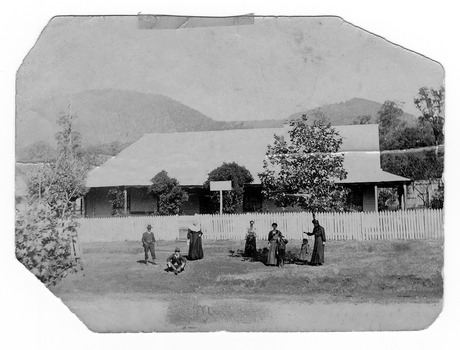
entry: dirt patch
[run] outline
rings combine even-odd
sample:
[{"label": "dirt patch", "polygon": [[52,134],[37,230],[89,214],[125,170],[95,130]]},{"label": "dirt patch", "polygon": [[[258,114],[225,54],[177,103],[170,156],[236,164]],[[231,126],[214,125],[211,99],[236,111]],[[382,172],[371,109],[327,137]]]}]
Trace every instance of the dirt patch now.
[{"label": "dirt patch", "polygon": [[200,324],[225,322],[251,324],[263,320],[269,315],[269,311],[266,306],[247,301],[239,300],[224,300],[212,301],[208,300],[203,302],[196,296],[177,298],[169,303],[166,316],[166,320],[174,325],[187,326]]},{"label": "dirt patch", "polygon": [[381,331],[404,330],[420,330],[428,327],[435,321],[442,309],[442,303],[391,303],[387,304],[373,303],[319,303],[309,296],[303,296],[303,302],[300,298],[272,297],[264,295],[249,299],[224,296],[217,298],[198,297],[194,295],[184,295],[180,298],[173,298],[167,295],[152,297],[148,295],[132,295],[128,298],[118,295],[108,295],[103,297],[90,298],[84,297],[65,299],[65,303],[84,323],[91,330],[97,332],[201,332],[209,331],[270,332],[326,331]]}]

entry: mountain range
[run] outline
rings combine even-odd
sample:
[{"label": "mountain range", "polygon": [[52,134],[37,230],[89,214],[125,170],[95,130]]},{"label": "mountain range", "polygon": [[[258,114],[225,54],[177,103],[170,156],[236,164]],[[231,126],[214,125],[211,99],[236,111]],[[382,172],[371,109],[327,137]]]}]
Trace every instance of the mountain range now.
[{"label": "mountain range", "polygon": [[[26,106],[21,106],[24,110],[22,119],[18,119],[16,125],[17,151],[38,142],[46,142],[54,146],[54,134],[58,131],[57,118],[62,113],[70,113],[77,116],[74,125],[75,129],[81,133],[83,144],[87,146],[103,145],[116,142],[122,144],[132,143],[146,133],[160,133],[255,128],[281,127],[284,121],[298,117],[303,114],[314,115],[320,112],[334,125],[351,125],[357,116],[369,115],[371,123],[376,121],[381,104],[376,102],[360,98],[354,98],[345,102],[326,105],[315,109],[299,112],[279,120],[233,121],[228,122],[215,120],[210,117],[175,100],[163,95],[124,90],[108,89],[99,90],[88,90],[67,96],[61,95],[52,98],[32,101]],[[410,122],[417,120],[413,115],[405,114],[404,119]]]}]

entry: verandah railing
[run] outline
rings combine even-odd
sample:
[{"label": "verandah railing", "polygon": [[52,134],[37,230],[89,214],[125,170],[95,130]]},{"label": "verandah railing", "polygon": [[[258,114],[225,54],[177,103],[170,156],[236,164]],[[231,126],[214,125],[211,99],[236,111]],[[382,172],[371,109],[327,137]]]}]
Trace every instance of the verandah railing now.
[{"label": "verandah railing", "polygon": [[[297,212],[293,213],[256,213],[213,215],[197,215],[187,218],[176,216],[145,216],[94,218],[80,218],[79,238],[83,242],[110,241],[138,241],[149,223],[152,227],[158,240],[175,240],[179,238],[179,229],[187,222],[198,221],[204,233],[204,239],[212,240],[227,239],[244,239],[250,219],[255,221],[259,239],[265,240],[273,222],[278,223],[278,229],[289,239],[301,239],[303,231],[312,231],[312,214],[307,212]],[[316,213],[316,217],[325,229],[328,240],[382,240],[405,239],[426,239],[439,238],[443,236],[443,211],[434,209],[420,209],[414,210],[387,212]]]}]

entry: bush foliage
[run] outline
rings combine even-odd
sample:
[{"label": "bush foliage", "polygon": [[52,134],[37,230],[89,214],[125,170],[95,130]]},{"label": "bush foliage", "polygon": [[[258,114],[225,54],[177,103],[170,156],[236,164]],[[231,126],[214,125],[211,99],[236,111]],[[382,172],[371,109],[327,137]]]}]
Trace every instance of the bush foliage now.
[{"label": "bush foliage", "polygon": [[76,116],[62,114],[58,119],[58,124],[62,129],[56,134],[57,148],[57,154],[47,163],[41,164],[27,180],[29,205],[26,210],[17,213],[16,220],[16,255],[19,261],[23,264],[44,283],[48,285],[55,284],[62,278],[77,268],[77,262],[76,255],[78,250],[77,233],[78,224],[76,220],[74,209],[75,200],[88,192],[85,183],[88,166],[81,154],[81,135],[73,129],[73,121]]},{"label": "bush foliage", "polygon": [[77,230],[78,223],[73,215],[68,215],[63,219],[57,211],[52,209],[47,203],[42,200],[36,200],[28,206],[27,210],[17,214],[16,219],[16,253],[17,259],[37,277],[41,281],[47,285],[52,285],[56,283],[70,272],[75,271],[79,267],[80,261],[76,260]]},{"label": "bush foliage", "polygon": [[163,170],[156,175],[152,180],[152,184],[148,190],[149,193],[158,197],[158,214],[163,215],[175,215],[180,214],[182,203],[188,200],[188,195],[179,185],[177,179],[169,177],[168,173]]},{"label": "bush foliage", "polygon": [[343,210],[348,192],[345,188],[336,185],[335,181],[345,179],[347,174],[343,166],[344,155],[339,152],[342,142],[342,138],[330,123],[316,122],[312,125],[308,125],[306,115],[299,119],[290,121],[289,140],[275,135],[274,145],[269,145],[263,165],[264,171],[259,176],[264,188],[263,192],[266,197],[274,200],[276,205],[281,207],[298,206],[305,210],[318,211]]},{"label": "bush foliage", "polygon": [[[241,211],[243,206],[244,186],[253,182],[254,179],[249,170],[235,162],[227,163],[224,162],[221,166],[213,170],[208,174],[208,178],[203,185],[205,189],[209,190],[211,181],[232,181],[232,191],[223,191],[223,213],[236,213]],[[211,213],[215,213],[219,212],[220,205],[219,200],[220,195],[217,191],[208,194],[208,198],[210,198]]]}]

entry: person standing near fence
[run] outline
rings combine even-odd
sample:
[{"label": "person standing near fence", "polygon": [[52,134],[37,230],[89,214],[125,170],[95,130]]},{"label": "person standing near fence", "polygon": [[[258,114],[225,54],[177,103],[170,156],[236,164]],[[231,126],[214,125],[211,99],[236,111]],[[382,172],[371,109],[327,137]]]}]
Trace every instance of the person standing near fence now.
[{"label": "person standing near fence", "polygon": [[325,230],[321,225],[320,227],[318,220],[314,219],[312,222],[314,226],[313,232],[306,232],[307,235],[316,237],[315,239],[310,265],[317,266],[324,264],[324,249],[326,242]]},{"label": "person standing near fence", "polygon": [[203,234],[201,230],[198,225],[198,222],[194,221],[192,226],[189,228],[187,236],[189,246],[189,250],[187,258],[189,260],[195,260],[202,259],[204,256],[202,245],[202,238],[201,238]]},{"label": "person standing near fence", "polygon": [[250,222],[250,226],[247,230],[245,247],[244,254],[245,257],[250,257],[254,258],[257,250],[256,247],[256,236],[257,238],[256,230],[254,226],[254,222],[252,219]]},{"label": "person standing near fence", "polygon": [[277,229],[277,223],[273,223],[272,225],[272,229],[269,233],[268,238],[269,251],[268,252],[267,263],[265,264],[269,266],[273,266],[277,265],[277,260],[276,258],[277,254],[278,242],[281,236],[281,232]]},{"label": "person standing near fence", "polygon": [[144,250],[145,256],[145,263],[147,266],[148,262],[148,252],[150,251],[152,257],[152,261],[154,265],[156,265],[155,260],[156,256],[155,255],[155,238],[154,234],[151,230],[152,226],[150,225],[151,224],[147,225],[147,231],[143,233],[142,238],[142,242]]},{"label": "person standing near fence", "polygon": [[302,264],[305,265],[308,263],[308,252],[309,248],[308,239],[304,238],[303,238],[299,256],[299,259]]},{"label": "person standing near fence", "polygon": [[278,267],[284,268],[284,262],[286,254],[286,246],[288,242],[288,241],[281,233],[278,242],[278,256],[277,254],[278,262]]}]

